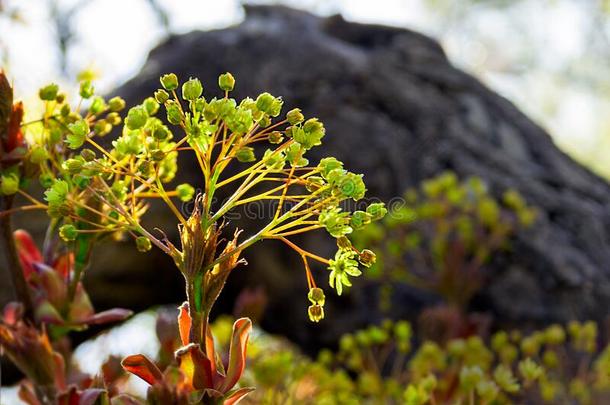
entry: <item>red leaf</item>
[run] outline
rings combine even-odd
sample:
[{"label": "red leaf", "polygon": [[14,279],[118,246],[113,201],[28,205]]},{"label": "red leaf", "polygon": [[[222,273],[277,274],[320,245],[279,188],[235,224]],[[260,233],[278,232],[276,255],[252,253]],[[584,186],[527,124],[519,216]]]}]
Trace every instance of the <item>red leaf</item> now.
[{"label": "red leaf", "polygon": [[232,405],[236,404],[242,400],[247,394],[255,390],[251,387],[246,387],[237,390],[227,397],[224,402],[224,405]]},{"label": "red leaf", "polygon": [[184,302],[179,308],[178,323],[179,328],[179,332],[182,344],[185,346],[189,344],[189,336],[192,323],[192,320],[188,312],[189,310],[188,302]]},{"label": "red leaf", "polygon": [[79,395],[75,386],[71,386],[69,390],[68,391],[63,393],[58,397],[57,401],[59,405],[79,405]]},{"label": "red leaf", "polygon": [[90,388],[85,390],[80,393],[79,404],[77,405],[95,405],[99,399],[99,403],[103,404],[108,403],[108,394],[106,390],[98,388]]},{"label": "red leaf", "polygon": [[53,360],[55,364],[54,373],[54,378],[56,387],[60,389],[66,389],[65,372],[65,362],[63,356],[57,352],[52,352]]},{"label": "red leaf", "polygon": [[67,279],[72,269],[74,261],[74,254],[71,252],[63,255],[58,258],[53,265],[53,266],[57,273],[59,273],[63,279]]},{"label": "red leaf", "polygon": [[163,379],[162,373],[156,365],[144,355],[138,354],[139,355],[134,355],[124,358],[121,364],[125,370],[139,377],[151,385],[157,382],[161,382]]},{"label": "red leaf", "polygon": [[215,346],[213,336],[211,332],[211,329],[208,325],[206,332],[206,336],[205,343],[206,353],[207,357],[211,360],[211,372],[212,376],[216,379],[217,370],[216,369],[216,357]]},{"label": "red leaf", "polygon": [[8,153],[23,144],[23,135],[21,131],[21,123],[24,114],[22,102],[18,102],[13,105],[13,107],[8,125],[7,132],[7,140],[6,147]]},{"label": "red leaf", "polygon": [[97,313],[94,315],[84,320],[83,319],[83,323],[90,325],[96,325],[114,322],[119,322],[124,320],[130,317],[133,313],[132,311],[125,309],[117,308]]},{"label": "red leaf", "polygon": [[39,276],[39,280],[40,284],[44,290],[47,299],[56,307],[61,307],[64,305],[67,298],[67,287],[64,281],[56,271],[51,267],[39,262],[34,264],[34,266]]},{"label": "red leaf", "polygon": [[232,389],[242,376],[246,363],[246,355],[247,345],[252,327],[251,319],[245,318],[240,318],[234,323],[229,355],[229,361],[226,378],[223,382],[219,390],[225,393]]},{"label": "red leaf", "polygon": [[20,261],[26,278],[27,280],[32,272],[34,272],[33,264],[43,262],[43,257],[29,233],[20,229],[13,233],[17,247]]},{"label": "red leaf", "polygon": [[8,303],[4,308],[3,313],[3,322],[9,325],[14,325],[22,318],[24,310],[22,303],[12,301]]}]

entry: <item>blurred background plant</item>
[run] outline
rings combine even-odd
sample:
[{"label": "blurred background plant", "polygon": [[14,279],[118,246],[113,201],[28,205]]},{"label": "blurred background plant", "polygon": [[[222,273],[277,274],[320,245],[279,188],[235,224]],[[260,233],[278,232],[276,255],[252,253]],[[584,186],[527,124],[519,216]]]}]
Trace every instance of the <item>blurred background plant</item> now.
[{"label": "blurred background plant", "polygon": [[442,335],[447,338],[465,335],[482,326],[480,317],[468,317],[469,303],[484,284],[487,276],[485,267],[494,255],[510,248],[512,238],[518,229],[530,227],[536,219],[536,210],[528,205],[515,190],[505,190],[501,202],[494,198],[481,178],[473,177],[460,181],[453,172],[445,172],[437,177],[424,181],[418,189],[409,189],[403,199],[393,204],[384,220],[355,233],[357,243],[373,247],[377,255],[377,261],[366,273],[366,277],[372,282],[380,285],[380,308],[389,311],[393,301],[394,289],[403,283],[432,293],[443,300],[441,306],[426,309],[421,316],[422,322],[437,339]]},{"label": "blurred background plant", "polygon": [[[610,399],[610,347],[601,341],[596,324],[572,322],[566,327],[555,325],[525,334],[518,331],[498,331],[486,340],[478,336],[452,339],[444,343],[416,338],[409,322],[388,320],[343,336],[336,350],[322,350],[316,360],[310,359],[284,339],[255,330],[248,350],[248,367],[243,379],[246,385],[259,387],[243,402],[255,404],[432,404],[455,403],[474,404],[544,403],[552,404],[561,403],[602,404]],[[179,342],[167,338],[167,331],[177,328],[172,311],[162,310],[157,321],[157,331],[165,331],[159,336],[161,343],[157,358],[162,364]],[[220,351],[227,350],[230,341],[232,317],[222,316],[211,325]]]}]

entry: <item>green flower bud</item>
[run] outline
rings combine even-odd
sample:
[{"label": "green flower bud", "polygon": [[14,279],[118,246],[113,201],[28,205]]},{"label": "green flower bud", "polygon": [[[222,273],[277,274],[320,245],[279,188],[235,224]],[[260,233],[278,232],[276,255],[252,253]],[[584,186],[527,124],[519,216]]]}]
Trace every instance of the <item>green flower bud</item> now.
[{"label": "green flower bud", "polygon": [[336,239],[337,245],[339,249],[346,250],[351,250],[352,246],[352,244],[350,240],[345,236],[340,236],[340,237]]},{"label": "green flower bud", "polygon": [[193,101],[191,107],[193,112],[200,114],[204,111],[206,104],[206,100],[201,97]]},{"label": "green flower bud", "polygon": [[40,147],[36,147],[31,150],[29,159],[31,163],[36,164],[40,164],[47,160],[48,158],[48,153],[44,148],[39,146]]},{"label": "green flower bud", "polygon": [[73,208],[70,203],[67,202],[62,204],[58,207],[57,213],[54,217],[51,213],[51,208],[49,208],[49,215],[53,218],[65,217],[69,216],[74,213],[73,212]]},{"label": "green flower bud", "polygon": [[559,359],[556,352],[552,350],[545,350],[542,357],[542,361],[544,365],[548,368],[554,368],[558,366],[559,364]]},{"label": "green flower bud", "polygon": [[500,365],[494,370],[493,376],[495,381],[500,387],[504,391],[508,393],[514,393],[519,391],[520,387],[513,375],[511,369],[504,365]]},{"label": "green flower bud", "polygon": [[475,387],[483,378],[483,373],[480,367],[476,366],[470,367],[466,366],[461,369],[460,374],[460,385],[465,391],[469,391]]},{"label": "green flower bud", "polygon": [[218,79],[219,88],[225,91],[231,91],[234,89],[235,81],[234,77],[231,73],[227,72],[228,73],[221,74]]},{"label": "green flower bud", "polygon": [[368,206],[366,212],[370,215],[372,220],[376,221],[381,219],[387,214],[387,210],[384,203],[373,203]]},{"label": "green flower bud", "polygon": [[256,105],[257,109],[267,114],[272,117],[275,117],[279,115],[283,102],[281,98],[277,98],[266,92],[258,96],[256,100]]},{"label": "green flower bud", "polygon": [[262,159],[265,163],[265,166],[276,170],[280,170],[284,167],[285,163],[285,155],[281,152],[275,152],[267,149],[264,154]]},{"label": "green flower bud", "polygon": [[376,257],[375,253],[368,249],[363,249],[359,254],[358,261],[364,266],[368,268],[369,267],[376,262]]},{"label": "green flower bud", "polygon": [[141,236],[136,238],[136,246],[138,251],[143,253],[146,252],[150,251],[152,247],[152,243],[151,242],[147,237]]},{"label": "green flower bud", "polygon": [[112,98],[108,101],[108,104],[110,111],[114,112],[118,112],[123,110],[126,106],[126,104],[125,100],[120,97],[117,96]]},{"label": "green flower bud", "polygon": [[152,97],[149,97],[144,100],[143,105],[148,115],[151,116],[155,115],[158,111],[159,107],[159,105],[156,100]]},{"label": "green flower bud", "polygon": [[317,288],[311,288],[308,294],[308,298],[312,304],[316,304],[322,306],[324,306],[325,300],[325,295],[323,290],[322,289],[315,287]]},{"label": "green flower bud", "polygon": [[56,96],[55,100],[58,104],[62,104],[65,100],[66,98],[66,94],[64,93],[60,93]]},{"label": "green flower bud", "polygon": [[67,117],[71,112],[71,109],[69,104],[65,104],[61,107],[60,111],[60,115],[63,117]]},{"label": "green flower bud", "polygon": [[88,99],[92,97],[94,95],[95,89],[91,81],[87,80],[80,82],[80,86],[79,95],[84,99]]},{"label": "green flower bud", "polygon": [[83,120],[79,120],[73,123],[67,125],[69,130],[70,130],[70,134],[67,135],[66,140],[70,149],[77,149],[83,145],[87,136],[89,132],[89,126],[87,122]]},{"label": "green flower bud", "polygon": [[168,101],[166,105],[167,115],[168,122],[169,122],[174,125],[179,125],[182,121],[182,114],[178,105],[173,101]]},{"label": "green flower bud", "polygon": [[164,104],[168,99],[169,101],[169,95],[165,90],[161,89],[160,89],[156,91],[155,91],[154,95],[155,99],[159,104]]},{"label": "green flower bud", "polygon": [[178,196],[181,201],[186,202],[190,201],[193,197],[195,192],[195,189],[190,185],[186,183],[182,184],[181,184],[176,188],[176,192]]},{"label": "green flower bud", "polygon": [[369,214],[363,211],[358,210],[360,211],[355,211],[352,215],[350,223],[353,229],[356,230],[361,229],[365,226],[371,222],[372,216]]},{"label": "green flower bud", "polygon": [[308,313],[309,319],[313,322],[318,322],[324,318],[324,310],[322,306],[318,305],[312,305],[308,307]]},{"label": "green flower bud", "polygon": [[343,163],[333,157],[329,157],[321,159],[318,165],[318,169],[320,169],[322,175],[327,181],[329,176],[330,172],[336,169],[343,169]]},{"label": "green flower bud", "polygon": [[94,128],[93,128],[95,135],[102,137],[109,134],[112,130],[112,125],[106,120],[99,120],[94,124]]},{"label": "green flower bud", "polygon": [[318,176],[311,176],[307,178],[306,183],[306,188],[309,192],[313,192],[317,190],[321,187],[325,185],[324,179]]},{"label": "green flower bud", "polygon": [[353,173],[347,173],[340,177],[340,178],[336,184],[339,193],[343,196],[347,198],[352,198],[355,202],[361,199],[365,196],[366,189],[365,185],[362,179],[362,175],[357,175]]},{"label": "green flower bud", "polygon": [[345,353],[350,352],[356,348],[356,343],[353,336],[349,334],[344,334],[346,335],[341,336],[339,344],[340,351]]},{"label": "green flower bud", "polygon": [[59,234],[62,240],[66,242],[74,241],[77,237],[78,236],[78,232],[75,226],[70,224],[68,224],[60,227]]},{"label": "green flower bud", "polygon": [[165,152],[159,149],[156,149],[151,151],[151,158],[156,161],[160,161],[164,159],[166,155]]},{"label": "green flower bud", "polygon": [[86,161],[83,165],[83,171],[85,171],[86,172],[88,176],[93,176],[100,175],[102,170],[104,169],[104,165],[99,162],[95,160],[87,162]]},{"label": "green flower bud", "polygon": [[178,79],[176,75],[172,73],[168,74],[164,74],[160,79],[161,84],[165,90],[170,91],[176,90],[178,87]]},{"label": "green flower bud", "polygon": [[103,98],[98,96],[99,97],[94,97],[94,98],[89,108],[89,110],[93,115],[97,115],[107,109],[107,106]]},{"label": "green flower bud", "polygon": [[530,382],[534,381],[540,378],[543,374],[544,370],[529,357],[519,362],[518,367],[520,373],[526,382]]},{"label": "green flower bud", "polygon": [[541,342],[535,337],[537,336],[529,336],[525,338],[524,338],[521,343],[521,349],[526,355],[533,356],[537,354],[540,349],[540,344]]},{"label": "green flower bud", "polygon": [[491,403],[497,396],[499,392],[499,387],[492,381],[484,380],[477,383],[476,388],[477,393],[485,403]]},{"label": "green flower bud", "polygon": [[112,125],[115,126],[119,125],[121,122],[122,121],[120,115],[116,112],[111,112],[106,116],[105,120]]},{"label": "green flower bud", "polygon": [[55,100],[58,94],[59,89],[58,85],[53,83],[48,85],[44,87],[39,90],[39,98],[44,101],[51,101]]},{"label": "green flower bud", "polygon": [[131,130],[136,130],[142,128],[146,123],[148,118],[148,114],[144,106],[140,105],[138,106],[132,107],[129,111],[125,121],[126,126]]},{"label": "green flower bud", "polygon": [[0,178],[1,183],[0,184],[0,191],[2,195],[12,195],[16,193],[19,189],[19,176],[15,173],[8,174],[2,174]]},{"label": "green flower bud", "polygon": [[268,134],[268,141],[273,144],[278,144],[282,142],[283,140],[283,136],[281,132],[279,131],[273,131]]},{"label": "green flower bud", "polygon": [[52,186],[54,181],[53,176],[47,173],[42,173],[39,177],[39,182],[43,188],[48,188]]},{"label": "green flower bud", "polygon": [[159,125],[154,128],[153,134],[152,134],[154,138],[161,141],[166,139],[169,137],[170,133],[168,129],[168,128],[163,125]]},{"label": "green flower bud", "polygon": [[287,113],[286,116],[287,121],[292,125],[295,125],[304,121],[304,116],[299,108],[294,108]]},{"label": "green flower bud", "polygon": [[184,99],[192,101],[196,99],[202,95],[203,91],[203,87],[199,79],[191,79],[184,83],[182,87],[182,95]]},{"label": "green flower bud", "polygon": [[81,190],[86,188],[90,183],[90,178],[81,174],[76,174],[73,178],[72,180],[75,185]]},{"label": "green flower bud", "polygon": [[566,336],[564,329],[561,325],[552,325],[546,329],[545,334],[545,339],[548,344],[554,345],[558,345],[564,343]]},{"label": "green flower bud", "polygon": [[249,147],[245,146],[247,147],[243,147],[236,151],[236,157],[238,161],[243,163],[256,161],[256,157],[255,156],[253,147]]},{"label": "green flower bud", "polygon": [[273,103],[275,99],[270,93],[266,92],[259,95],[256,100],[256,107],[261,111],[266,112],[271,109]]},{"label": "green flower bud", "polygon": [[81,156],[86,162],[90,162],[96,159],[96,154],[93,150],[89,149],[83,149],[80,153]]},{"label": "green flower bud", "polygon": [[258,122],[259,127],[262,128],[266,128],[271,125],[271,119],[269,118],[270,117],[266,115],[262,117],[261,118]]},{"label": "green flower bud", "polygon": [[67,171],[71,174],[76,174],[82,170],[84,164],[84,160],[82,157],[78,156],[75,158],[69,159],[63,162],[62,167],[63,169]]}]

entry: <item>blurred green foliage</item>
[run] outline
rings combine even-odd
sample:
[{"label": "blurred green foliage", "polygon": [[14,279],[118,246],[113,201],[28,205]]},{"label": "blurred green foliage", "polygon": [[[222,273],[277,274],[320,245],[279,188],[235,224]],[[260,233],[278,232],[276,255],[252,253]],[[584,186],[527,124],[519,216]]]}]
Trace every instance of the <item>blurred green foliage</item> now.
[{"label": "blurred green foliage", "polygon": [[[336,351],[322,350],[315,361],[309,359],[285,341],[260,332],[254,334],[249,347],[249,363],[242,383],[258,387],[246,401],[259,404],[434,404],[449,403],[478,404],[541,403],[556,404],[560,403],[601,404],[610,400],[610,346],[599,345],[597,325],[592,322],[581,323],[573,322],[566,326],[554,325],[525,335],[518,331],[498,331],[487,340],[475,335],[465,339],[454,339],[444,344],[428,341],[416,341],[409,322],[385,320],[381,325],[372,326],[343,336]],[[213,326],[215,335],[227,345],[230,332],[231,319],[221,317]]]},{"label": "blurred green foliage", "polygon": [[536,210],[528,205],[516,190],[506,190],[500,200],[495,199],[481,178],[473,177],[460,181],[454,173],[446,172],[422,183],[420,189],[409,189],[404,196],[404,204],[393,204],[384,220],[373,224],[361,231],[354,234],[355,243],[372,247],[377,254],[378,259],[365,274],[370,279],[380,282],[382,286],[382,309],[389,308],[393,287],[398,283],[404,283],[436,293],[449,305],[464,310],[473,296],[482,286],[487,275],[485,265],[499,252],[510,248],[510,241],[517,230],[531,226],[536,217]]}]

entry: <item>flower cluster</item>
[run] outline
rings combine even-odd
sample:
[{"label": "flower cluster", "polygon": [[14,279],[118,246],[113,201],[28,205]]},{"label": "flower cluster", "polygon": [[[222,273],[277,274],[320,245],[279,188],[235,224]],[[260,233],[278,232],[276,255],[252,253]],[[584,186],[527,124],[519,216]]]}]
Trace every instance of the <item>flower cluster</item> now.
[{"label": "flower cluster", "polygon": [[[147,399],[161,403],[197,400],[235,402],[250,390],[232,391],[242,373],[250,320],[236,322],[236,346],[226,374],[217,361],[209,326],[209,314],[232,271],[243,262],[243,251],[261,240],[278,239],[301,256],[310,292],[308,314],[315,323],[324,318],[324,291],[317,285],[309,264],[312,260],[328,267],[330,274],[329,285],[340,294],[361,271],[359,265],[367,267],[375,262],[375,255],[368,249],[357,250],[346,236],[353,231],[382,218],[386,211],[382,203],[370,204],[365,211],[346,211],[343,202],[362,200],[366,191],[362,175],[349,172],[340,161],[331,156],[311,165],[305,153],[322,143],[327,131],[317,118],[306,118],[297,107],[282,115],[283,100],[268,93],[237,101],[228,95],[235,88],[235,79],[229,72],[218,76],[219,94],[215,95],[194,77],[182,82],[172,73],[161,76],[159,89],[121,116],[127,105],[119,96],[107,99],[96,94],[91,74],[80,76],[79,101],[75,108],[55,83],[41,88],[38,95],[44,106],[41,119],[22,123],[23,107],[12,100],[12,91],[4,75],[0,74],[0,190],[2,227],[11,231],[10,215],[28,210],[45,210],[50,219],[43,256],[25,232],[2,241],[13,260],[12,273],[28,315],[46,337],[47,326],[53,339],[60,339],[69,331],[94,323],[125,318],[130,313],[118,310],[95,315],[81,282],[94,246],[102,240],[131,238],[140,253],[156,247],[171,257],[186,281],[187,300],[180,312],[181,347],[177,350],[174,363],[163,373],[142,355],[128,357],[123,363],[125,369],[136,374],[151,384]],[[241,229],[234,229],[230,238],[226,236],[227,214],[260,200],[274,204],[274,213],[263,226],[243,238]],[[324,228],[336,239],[339,250],[332,260],[302,249],[290,237]],[[150,229],[144,219],[152,200],[161,200],[178,223],[179,240],[170,240],[162,230]],[[201,175],[194,184],[176,182],[180,176],[179,155],[193,154]],[[45,189],[43,202],[28,192],[28,185],[34,179]],[[189,213],[179,209],[181,202],[194,207]],[[221,192],[229,197],[218,203],[215,196]],[[79,398],[81,386],[67,394]],[[113,132],[117,135],[111,142],[101,140]],[[19,206],[12,205],[18,198],[28,202]]]}]

